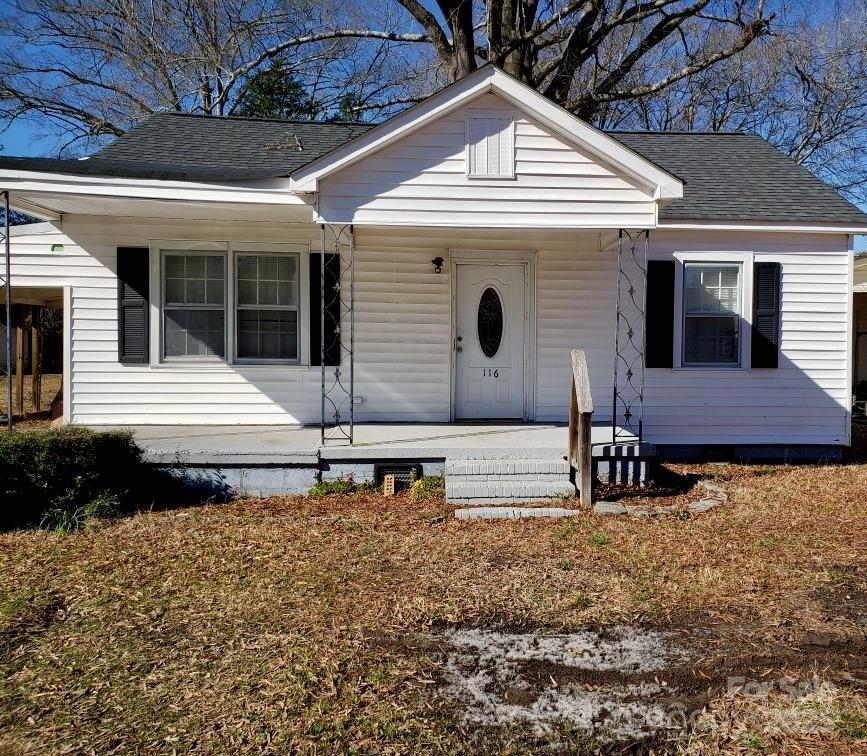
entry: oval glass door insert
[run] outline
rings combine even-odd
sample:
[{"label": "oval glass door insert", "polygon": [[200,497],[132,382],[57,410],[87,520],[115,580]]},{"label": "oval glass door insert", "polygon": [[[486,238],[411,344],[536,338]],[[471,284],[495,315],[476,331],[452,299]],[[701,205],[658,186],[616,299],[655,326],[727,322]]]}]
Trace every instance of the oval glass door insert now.
[{"label": "oval glass door insert", "polygon": [[504,323],[502,302],[495,288],[489,287],[483,292],[479,302],[477,320],[477,329],[480,347],[486,357],[493,358],[498,351],[502,342]]}]

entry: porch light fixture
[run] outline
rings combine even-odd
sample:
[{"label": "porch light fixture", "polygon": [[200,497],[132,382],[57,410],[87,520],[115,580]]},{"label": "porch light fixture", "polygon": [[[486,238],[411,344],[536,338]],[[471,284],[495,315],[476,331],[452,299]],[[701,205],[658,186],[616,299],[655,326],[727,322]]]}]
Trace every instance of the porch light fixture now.
[{"label": "porch light fixture", "polygon": [[431,262],[434,268],[435,273],[441,273],[444,262],[444,258],[439,256],[431,260]]}]

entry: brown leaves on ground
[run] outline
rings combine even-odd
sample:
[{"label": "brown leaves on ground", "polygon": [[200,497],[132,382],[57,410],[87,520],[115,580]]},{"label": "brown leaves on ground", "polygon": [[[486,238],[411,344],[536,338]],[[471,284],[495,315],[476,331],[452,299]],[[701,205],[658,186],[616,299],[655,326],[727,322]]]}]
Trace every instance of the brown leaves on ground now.
[{"label": "brown leaves on ground", "polygon": [[727,504],[707,514],[646,519],[585,517],[567,520],[457,522],[441,504],[374,495],[331,496],[318,499],[287,497],[137,515],[66,536],[33,531],[0,535],[0,750],[44,752],[174,751],[225,752],[461,751],[467,742],[451,711],[436,698],[437,648],[400,642],[444,625],[555,630],[620,622],[682,627],[725,627],[725,642],[752,648],[796,648],[808,633],[843,644],[865,633],[857,597],[864,595],[867,518],[867,465],[794,467],[731,466],[677,467],[678,471],[713,477],[731,494]]}]

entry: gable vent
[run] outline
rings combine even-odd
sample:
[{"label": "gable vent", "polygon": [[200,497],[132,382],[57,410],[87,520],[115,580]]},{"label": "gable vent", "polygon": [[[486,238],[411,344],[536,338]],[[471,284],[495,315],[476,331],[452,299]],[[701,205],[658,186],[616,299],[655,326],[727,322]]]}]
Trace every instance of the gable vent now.
[{"label": "gable vent", "polygon": [[477,116],[471,115],[466,117],[467,173],[469,177],[484,178],[514,178],[514,123],[512,118],[507,116]]}]

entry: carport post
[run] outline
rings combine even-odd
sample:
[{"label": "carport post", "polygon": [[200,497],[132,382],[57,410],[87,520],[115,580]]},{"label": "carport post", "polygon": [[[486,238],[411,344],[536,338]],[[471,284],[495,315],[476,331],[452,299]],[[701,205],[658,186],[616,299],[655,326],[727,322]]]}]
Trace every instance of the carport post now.
[{"label": "carport post", "polygon": [[11,315],[12,311],[11,263],[9,191],[5,189],[2,193],[3,225],[2,229],[3,239],[3,248],[5,260],[4,284],[6,303],[5,354],[6,374],[7,378],[6,385],[6,418],[7,426],[11,431],[13,414],[12,401],[12,319]]}]

